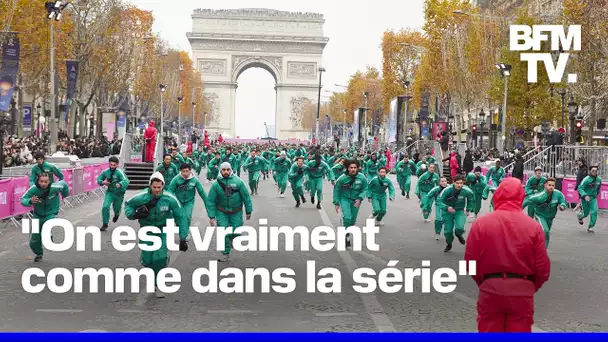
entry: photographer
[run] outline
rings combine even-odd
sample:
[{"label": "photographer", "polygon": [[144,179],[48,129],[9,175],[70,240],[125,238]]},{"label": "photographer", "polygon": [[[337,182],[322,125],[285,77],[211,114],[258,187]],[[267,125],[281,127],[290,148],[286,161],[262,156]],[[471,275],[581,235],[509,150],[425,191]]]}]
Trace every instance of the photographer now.
[{"label": "photographer", "polygon": [[[179,228],[179,232],[180,242],[179,247],[180,251],[187,251],[188,247],[186,240],[189,228],[186,223],[186,218],[184,214],[184,210],[175,196],[169,192],[164,192],[163,189],[165,181],[161,173],[155,171],[150,178],[148,189],[143,190],[125,203],[125,215],[130,220],[138,220],[141,227],[151,226],[156,227],[162,230],[168,219],[174,219],[176,224]],[[148,231],[147,235],[152,235],[160,237],[163,242],[162,247],[155,251],[141,251],[140,260],[143,266],[153,269],[155,273],[155,284],[158,273],[169,264],[169,253],[166,241],[167,237],[165,233],[154,234]],[[157,298],[165,298],[164,294],[156,287],[155,293]],[[152,242],[142,242],[152,246]]]}]

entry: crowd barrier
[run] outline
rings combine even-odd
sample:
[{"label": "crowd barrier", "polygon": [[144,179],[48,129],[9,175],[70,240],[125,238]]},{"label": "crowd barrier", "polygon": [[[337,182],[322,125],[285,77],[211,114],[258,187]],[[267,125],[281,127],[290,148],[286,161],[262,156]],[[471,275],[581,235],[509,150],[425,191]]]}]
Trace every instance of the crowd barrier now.
[{"label": "crowd barrier", "polygon": [[[64,180],[68,185],[70,192],[69,196],[62,199],[62,204],[69,207],[73,207],[73,202],[77,201],[81,203],[92,198],[91,196],[100,197],[99,191],[103,192],[103,188],[98,185],[96,179],[103,171],[109,167],[109,163],[95,164],[65,169],[61,169],[64,176]],[[33,209],[32,207],[23,207],[20,202],[22,197],[29,188],[29,176],[21,176],[19,177],[0,180],[0,220],[11,220],[17,227],[20,223],[14,218],[20,216],[25,215],[29,216]]]},{"label": "crowd barrier", "polygon": [[[579,196],[578,191],[576,188],[576,178],[563,178],[562,183],[562,188],[561,190],[565,197],[568,203],[579,203]],[[608,182],[602,182],[602,185],[600,189],[600,192],[597,198],[598,208],[601,209],[608,209]],[[482,174],[485,175],[489,172],[489,167],[482,167]],[[524,173],[524,177],[523,182],[525,184],[529,177],[527,173]],[[512,173],[508,172],[506,177],[510,177]]]}]

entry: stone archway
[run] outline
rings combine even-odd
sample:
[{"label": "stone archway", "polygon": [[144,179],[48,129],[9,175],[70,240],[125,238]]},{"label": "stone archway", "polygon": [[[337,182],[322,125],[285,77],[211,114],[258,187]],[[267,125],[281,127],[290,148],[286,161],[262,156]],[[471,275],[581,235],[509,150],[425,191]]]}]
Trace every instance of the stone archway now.
[{"label": "stone archway", "polygon": [[309,99],[316,102],[318,87],[318,70],[321,65],[323,51],[329,39],[323,36],[324,15],[312,13],[296,13],[264,9],[208,10],[194,10],[193,16],[193,31],[187,35],[192,47],[194,60],[203,77],[205,99],[210,109],[207,118],[207,127],[209,131],[235,136],[235,105],[237,80],[241,73],[252,67],[260,67],[270,72],[276,83],[276,137],[280,139],[298,138],[307,140],[310,130],[302,128],[302,106]]}]

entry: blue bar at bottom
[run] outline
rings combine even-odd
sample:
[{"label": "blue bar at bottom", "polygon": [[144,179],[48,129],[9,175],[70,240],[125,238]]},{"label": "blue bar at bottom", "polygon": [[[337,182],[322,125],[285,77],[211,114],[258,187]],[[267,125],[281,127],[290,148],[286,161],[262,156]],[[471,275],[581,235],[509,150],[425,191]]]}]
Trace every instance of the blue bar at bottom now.
[{"label": "blue bar at bottom", "polygon": [[[201,341],[211,342],[216,341],[225,341],[254,342],[258,340],[262,342],[309,342],[313,340],[317,342],[343,342],[372,341],[379,338],[384,342],[401,342],[407,339],[411,340],[430,341],[435,340],[443,342],[452,342],[461,341],[465,342],[478,341],[495,341],[522,342],[528,340],[537,342],[542,341],[552,342],[577,340],[577,342],[588,341],[607,341],[608,333],[545,333],[523,334],[488,334],[466,333],[343,333],[329,332],[327,333],[87,333],[86,342],[118,342],[123,341],[134,342],[138,341],[147,342],[178,342]],[[6,342],[11,341],[17,341],[50,342],[55,340],[62,342],[82,342],[85,338],[82,333],[0,333],[0,341]]]}]

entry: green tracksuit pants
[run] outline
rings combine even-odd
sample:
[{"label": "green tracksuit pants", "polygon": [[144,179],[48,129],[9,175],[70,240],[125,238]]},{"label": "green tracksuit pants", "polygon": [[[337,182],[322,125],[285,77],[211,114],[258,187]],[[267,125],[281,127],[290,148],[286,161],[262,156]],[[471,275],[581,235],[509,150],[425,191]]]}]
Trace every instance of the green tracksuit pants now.
[{"label": "green tracksuit pants", "polygon": [[[157,277],[159,272],[164,268],[168,267],[169,263],[169,252],[166,241],[167,237],[165,233],[154,234],[148,231],[147,236],[157,236],[161,238],[162,244],[158,250],[154,251],[141,251],[140,257],[140,261],[141,265],[145,267],[150,268],[154,271],[155,275],[155,286],[157,283]],[[147,245],[152,245],[152,243],[147,241],[140,241]],[[163,226],[157,227],[162,230]]]},{"label": "green tracksuit pants", "polygon": [[480,212],[482,204],[482,193],[474,193],[475,205],[473,212],[476,215]]},{"label": "green tracksuit pants", "polygon": [[435,215],[434,224],[435,234],[441,234],[443,228],[442,211],[439,207],[436,206],[435,209]]},{"label": "green tracksuit pants", "polygon": [[302,182],[290,182],[293,196],[297,203],[303,196],[304,198],[304,191],[303,187]]},{"label": "green tracksuit pants", "polygon": [[535,217],[535,211],[536,205],[532,203],[529,203],[527,207],[527,212],[528,216],[534,219]]},{"label": "green tracksuit pants", "polygon": [[454,241],[454,236],[461,236],[465,233],[466,213],[462,210],[458,210],[453,214],[448,212],[447,209],[443,209],[441,215],[443,222],[444,230],[444,234],[446,241],[446,243],[450,244]]},{"label": "green tracksuit pants", "polygon": [[191,223],[192,215],[194,207],[195,202],[193,199],[192,201],[185,203],[181,203],[186,219],[187,226],[190,227]]},{"label": "green tracksuit pants", "polygon": [[371,201],[372,205],[372,212],[376,220],[376,221],[380,222],[385,215],[386,215],[387,205],[387,199],[385,194],[384,196],[374,197],[373,196]]},{"label": "green tracksuit pants", "polygon": [[110,215],[110,207],[112,206],[115,217],[120,215],[123,202],[124,198],[124,194],[119,194],[121,195],[111,193],[106,191],[104,198],[102,206],[102,222],[105,226],[109,223]]},{"label": "green tracksuit pants", "polygon": [[[217,223],[218,227],[231,227],[235,230],[243,225],[243,212],[241,211],[232,214],[228,214],[218,211],[217,214]],[[225,238],[225,243],[224,250],[221,254],[229,254],[231,251],[231,243],[233,239],[241,235],[242,234],[227,234]]]},{"label": "green tracksuit pants", "polygon": [[54,215],[49,215],[40,217],[36,215],[33,217],[39,220],[39,233],[31,233],[30,236],[29,245],[31,249],[35,255],[43,255],[43,249],[41,235],[42,229],[45,222],[52,219],[57,216],[53,214]]},{"label": "green tracksuit pants", "polygon": [[348,199],[340,199],[339,204],[340,202],[340,208],[342,212],[343,226],[347,228],[356,224],[357,217],[359,212],[359,208],[354,206],[355,201]]},{"label": "green tracksuit pants", "polygon": [[287,185],[287,181],[288,173],[286,172],[277,172],[275,179],[280,189],[281,194],[283,194],[285,192]]},{"label": "green tracksuit pants", "polygon": [[[420,203],[420,207],[423,213],[423,217],[426,221],[430,215],[431,209],[431,207],[425,207],[424,203],[425,202],[421,200]],[[421,190],[420,195],[420,197],[418,198],[422,199],[426,197],[427,192],[422,192]]]},{"label": "green tracksuit pants", "polygon": [[323,198],[323,178],[311,178],[310,177],[309,182],[311,197],[317,197],[319,201],[320,202]]},{"label": "green tracksuit pants", "polygon": [[253,172],[248,172],[248,181],[250,189],[253,192],[257,191],[260,177],[261,174],[260,171],[255,171]]},{"label": "green tracksuit pants", "polygon": [[536,215],[535,214],[534,218],[541,226],[545,234],[546,243],[546,247],[548,248],[550,240],[550,231],[552,227],[553,219],[547,219],[543,217]]},{"label": "green tracksuit pants", "polygon": [[590,216],[590,220],[589,223],[588,228],[594,228],[597,220],[598,212],[598,206],[596,198],[590,198],[590,201],[585,201],[584,198],[581,202],[582,208],[583,210],[578,213],[578,219],[583,219]]},{"label": "green tracksuit pants", "polygon": [[411,176],[400,176],[402,177],[398,177],[398,182],[401,190],[405,192],[408,196],[409,195],[411,188]]}]

